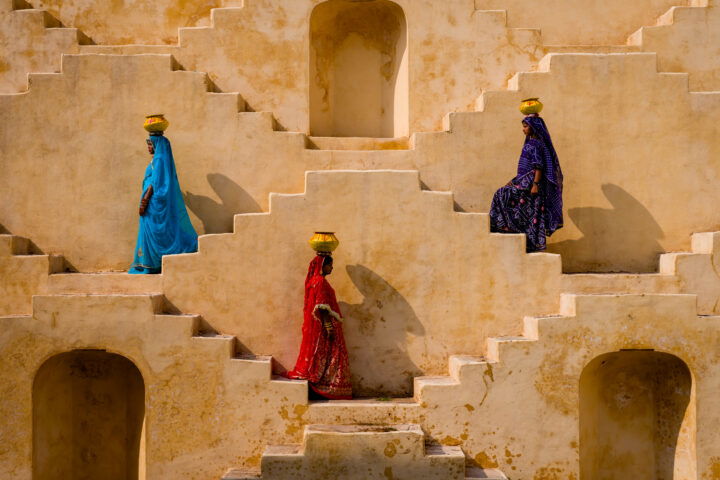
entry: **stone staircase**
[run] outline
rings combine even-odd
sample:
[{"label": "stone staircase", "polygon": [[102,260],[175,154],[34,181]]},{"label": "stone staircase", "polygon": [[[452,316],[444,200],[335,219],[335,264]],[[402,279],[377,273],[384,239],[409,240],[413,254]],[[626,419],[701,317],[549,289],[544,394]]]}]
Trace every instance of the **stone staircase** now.
[{"label": "stone staircase", "polygon": [[45,10],[35,9],[28,3],[22,0],[1,0],[0,5],[0,46],[0,62],[3,66],[2,76],[0,76],[0,92],[22,92],[28,88],[27,74],[37,72],[59,72],[61,54],[78,53],[80,45],[92,44],[92,40],[76,28],[68,28]]},{"label": "stone staircase", "polygon": [[[62,53],[95,53],[128,55],[145,53],[162,54],[173,54],[178,61],[190,70],[205,70],[218,81],[224,91],[245,91],[253,106],[261,105],[261,109],[275,112],[276,117],[282,119],[288,117],[286,105],[269,102],[260,93],[250,90],[262,90],[257,86],[235,81],[215,69],[221,68],[221,64],[206,63],[196,53],[203,43],[235,25],[251,19],[257,6],[252,4],[241,7],[231,6],[211,10],[210,26],[179,28],[179,43],[175,45],[86,45],[90,41],[84,40],[76,41],[74,46],[65,49]],[[536,53],[531,63],[516,66],[516,70],[530,70],[546,53],[593,53],[597,54],[666,51],[665,45],[643,45],[642,36],[652,35],[653,29],[676,27],[678,22],[687,22],[694,26],[703,26],[702,16],[713,10],[711,6],[703,5],[701,1],[697,6],[683,7],[674,7],[659,18],[656,27],[643,27],[630,37],[626,45],[543,45],[541,39],[534,49]],[[717,90],[712,71],[719,69],[711,62],[694,60],[712,57],[710,49],[714,42],[709,36],[704,47],[706,55],[698,53],[682,68],[682,61],[670,59],[675,52],[659,54],[660,71],[690,71],[692,90]],[[379,139],[352,144],[319,138],[307,140],[309,148],[366,150],[371,149],[406,149],[406,139]],[[506,12],[495,10],[476,10],[474,16],[499,17],[491,22],[504,25],[513,41],[523,43],[520,39],[522,33],[533,32],[531,37],[540,39],[540,29],[507,28]],[[701,72],[698,76],[709,77],[694,84],[692,71],[696,69]],[[484,88],[496,88],[501,85],[489,84]],[[289,130],[299,129],[292,122]],[[38,71],[30,68],[29,72]],[[664,61],[666,55],[670,60]]]},{"label": "stone staircase", "polygon": [[689,293],[698,295],[698,313],[702,315],[712,315],[720,313],[719,307],[720,295],[720,281],[718,265],[720,265],[720,232],[704,232],[691,235],[691,252],[673,252],[660,255],[658,273],[642,274],[623,273],[613,274],[563,274],[562,279],[562,292],[581,294],[629,294],[662,293],[670,294]]},{"label": "stone staircase", "polygon": [[488,479],[499,480],[508,478],[497,470],[466,469],[465,456],[459,447],[426,444],[424,432],[418,424],[392,424],[383,426],[361,425],[306,425],[302,445],[269,446],[262,455],[261,476],[256,472],[244,470],[230,470],[223,476],[222,480],[248,480],[261,478],[267,480],[288,480],[302,478],[385,479],[409,480],[417,478],[445,480]]},{"label": "stone staircase", "polygon": [[[585,295],[563,294],[559,315],[525,318],[523,335],[487,338],[487,355],[483,357],[456,355],[449,358],[449,376],[416,377],[414,399],[358,399],[351,401],[323,401],[310,403],[302,445],[268,446],[262,456],[261,469],[230,469],[221,479],[232,480],[309,478],[314,475],[324,478],[414,478],[503,479],[507,477],[497,468],[464,467],[480,461],[495,463],[481,454],[472,461],[462,453],[466,448],[474,452],[480,439],[470,447],[467,432],[458,437],[438,436],[437,420],[455,417],[454,422],[461,423],[457,409],[468,419],[484,405],[492,388],[504,388],[495,382],[509,382],[514,370],[518,375],[532,379],[536,368],[537,355],[548,341],[544,336],[554,337],[560,331],[573,331],[573,322],[587,323],[586,315],[602,315],[599,306],[605,306],[609,315],[645,310],[644,315],[667,306],[666,316],[683,320],[693,296],[668,294],[634,295]],[[646,330],[645,324],[632,316],[627,330]],[[629,348],[644,348],[641,340],[620,340]],[[705,327],[684,322],[678,328],[701,331]],[[581,351],[600,339],[587,338]]]},{"label": "stone staircase", "polygon": [[36,253],[30,241],[26,238],[8,234],[0,234],[0,286],[2,286],[0,308],[0,315],[10,315],[14,314],[25,315],[31,313],[31,295],[46,291],[49,275],[63,271],[65,267],[64,258],[60,255],[48,255]]},{"label": "stone staircase", "polygon": [[[241,334],[219,334],[201,315],[183,314],[165,297],[166,275],[128,275],[124,273],[66,273],[63,256],[34,254],[30,240],[12,235],[0,235],[0,275],[3,297],[0,324],[14,326],[30,323],[33,303],[41,334],[56,342],[48,351],[76,348],[130,349],[139,358],[153,356],[149,373],[174,368],[167,365],[191,358],[181,371],[198,391],[205,387],[194,371],[204,368],[226,374],[217,388],[218,404],[204,411],[203,421],[221,423],[211,412],[232,402],[234,394],[258,387],[243,400],[274,403],[263,412],[268,418],[278,411],[285,420],[293,407],[297,417],[285,432],[290,437],[302,430],[302,444],[268,446],[260,458],[261,470],[236,469],[228,471],[222,480],[311,478],[312,474],[332,478],[370,478],[507,479],[498,469],[466,466],[480,463],[462,452],[469,435],[445,433],[437,419],[452,413],[441,412],[446,401],[474,397],[458,409],[467,416],[482,406],[496,371],[539,345],[541,325],[573,322],[578,312],[578,305],[598,301],[609,305],[625,303],[625,296],[649,296],[662,305],[685,293],[696,294],[698,315],[720,314],[720,232],[693,233],[690,251],[661,254],[657,273],[562,274],[559,281],[561,296],[559,314],[524,318],[522,335],[487,337],[485,355],[449,355],[448,375],[415,377],[412,398],[360,398],[349,401],[317,401],[306,404],[307,388],[304,382],[289,381],[273,375],[273,358],[249,354]],[[183,46],[76,46],[90,41],[75,29],[65,29],[48,14],[14,1],[5,0],[0,11],[47,29],[47,35],[62,35],[63,53],[81,51],[82,55],[66,55],[63,60],[71,68],[59,75],[76,75],[78,63],[100,56],[148,54],[143,62],[169,63],[176,74],[203,85],[217,110],[236,109],[246,137],[274,132],[303,145],[302,157],[307,165],[329,170],[353,166],[365,169],[404,169],[413,164],[416,145],[450,133],[469,117],[452,113],[445,117],[446,132],[388,139],[372,138],[326,138],[286,132],[271,112],[255,112],[240,94],[221,93],[209,74],[185,70],[174,58]],[[177,276],[184,262],[194,263],[185,273],[203,287],[200,302],[212,293],[212,283],[206,284],[199,256],[209,252],[248,251],[257,245],[257,238],[239,239],[245,227],[262,224],[275,229],[313,200],[308,195],[273,195],[276,209],[267,214],[236,215],[234,234],[202,236],[199,255],[169,258],[170,275]],[[649,38],[678,28],[685,22],[694,25],[717,12],[709,6],[675,7],[660,18],[656,27],[643,27],[630,37],[627,45],[545,45],[545,52],[563,54],[640,54],[651,46]],[[487,223],[487,215],[451,213],[452,196],[421,187],[429,211],[439,205],[458,222]],[[241,13],[239,8],[214,10],[212,27],[181,30],[181,41],[207,34]],[[336,172],[345,176],[333,183],[316,180],[314,193],[329,191],[342,198],[346,184],[371,181],[352,179],[350,172]],[[119,325],[125,312],[142,310],[153,320],[133,321],[134,329],[113,331],[113,323],[102,318],[107,313]],[[538,63],[539,72],[519,73],[509,80],[509,90],[519,90],[524,79],[550,70],[553,54]],[[34,88],[58,81],[58,73],[32,73],[29,77]],[[490,242],[512,244],[516,258],[523,255],[518,237],[493,235]],[[214,276],[238,259],[216,254]],[[475,107],[482,112],[499,92],[484,92]],[[156,382],[171,392],[163,400],[171,404],[173,373]],[[197,285],[188,281],[175,297],[190,298]],[[414,174],[395,172],[398,178],[383,185],[399,184]],[[657,56],[661,71],[676,71],[674,66],[663,66],[663,54]],[[223,445],[220,433],[212,445]],[[162,349],[152,342],[162,336]],[[314,172],[310,180],[324,175]],[[259,235],[266,243],[269,236]],[[140,342],[142,349],[132,350]]]}]

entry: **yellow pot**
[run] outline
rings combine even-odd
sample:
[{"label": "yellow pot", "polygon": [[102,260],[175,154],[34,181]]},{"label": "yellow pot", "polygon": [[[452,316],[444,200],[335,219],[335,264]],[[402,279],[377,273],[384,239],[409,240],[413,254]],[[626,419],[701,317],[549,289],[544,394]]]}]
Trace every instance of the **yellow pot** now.
[{"label": "yellow pot", "polygon": [[164,119],[164,114],[147,115],[144,124],[144,128],[149,132],[164,132],[168,128],[169,124],[168,120]]},{"label": "yellow pot", "polygon": [[333,232],[316,232],[313,236],[309,241],[310,246],[318,253],[332,253],[339,245],[339,241]]},{"label": "yellow pot", "polygon": [[525,115],[535,114],[539,114],[543,109],[543,105],[538,98],[529,98],[522,101],[520,105],[520,111]]}]

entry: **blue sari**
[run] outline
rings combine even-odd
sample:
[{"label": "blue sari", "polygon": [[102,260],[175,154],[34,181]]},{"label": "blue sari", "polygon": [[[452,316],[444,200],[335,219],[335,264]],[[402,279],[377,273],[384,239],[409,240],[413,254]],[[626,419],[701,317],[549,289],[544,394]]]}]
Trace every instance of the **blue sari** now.
[{"label": "blue sari", "polygon": [[197,252],[197,235],[190,221],[179,185],[170,143],[164,136],[151,136],[150,139],[154,147],[154,155],[146,170],[142,185],[142,199],[151,185],[153,192],[144,215],[140,216],[139,229],[135,251],[134,260],[128,273],[137,274],[160,273],[163,255]]},{"label": "blue sari", "polygon": [[[526,249],[529,253],[546,250],[547,238],[563,226],[563,205],[562,201],[563,175],[548,129],[543,119],[537,116],[528,116],[523,121],[531,127],[535,136],[526,138],[518,163],[517,175],[505,186],[497,190],[493,198],[489,214],[492,232],[507,233],[526,233]],[[531,194],[536,170],[543,171],[536,196]]]}]

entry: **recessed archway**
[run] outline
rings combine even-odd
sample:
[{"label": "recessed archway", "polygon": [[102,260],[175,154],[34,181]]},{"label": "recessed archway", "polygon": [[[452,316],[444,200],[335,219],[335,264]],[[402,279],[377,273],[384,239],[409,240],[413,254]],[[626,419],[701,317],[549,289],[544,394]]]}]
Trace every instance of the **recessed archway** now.
[{"label": "recessed archway", "polygon": [[630,350],[605,354],[596,358],[585,367],[580,380],[580,440],[581,480],[617,480],[631,478],[665,480],[688,480],[696,478],[695,450],[695,408],[691,374],[686,364],[674,355],[647,350]]},{"label": "recessed archway", "polygon": [[137,367],[125,357],[97,350],[76,350],[51,357],[41,366],[36,375],[33,386],[33,478],[37,480],[88,480],[92,479],[115,480],[144,480],[143,429],[145,408],[143,379]]},{"label": "recessed archway", "polygon": [[314,8],[310,22],[310,133],[315,136],[366,137],[400,137],[408,135],[408,91],[407,24],[402,8],[390,0],[328,0]]}]

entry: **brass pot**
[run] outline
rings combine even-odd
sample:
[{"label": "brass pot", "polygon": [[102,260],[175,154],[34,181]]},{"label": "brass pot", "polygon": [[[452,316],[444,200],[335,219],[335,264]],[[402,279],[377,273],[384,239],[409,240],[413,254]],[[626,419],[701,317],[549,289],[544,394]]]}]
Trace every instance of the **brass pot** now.
[{"label": "brass pot", "polygon": [[168,128],[169,124],[168,120],[164,118],[164,114],[155,114],[146,116],[146,119],[144,123],[144,127],[147,131],[151,133],[164,132]]},{"label": "brass pot", "polygon": [[339,245],[339,241],[333,232],[316,232],[309,241],[310,246],[318,253],[331,254]]},{"label": "brass pot", "polygon": [[522,101],[520,105],[520,110],[524,115],[539,114],[542,110],[544,106],[539,100],[538,98],[529,98]]}]

